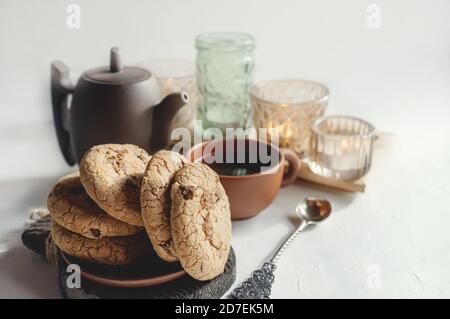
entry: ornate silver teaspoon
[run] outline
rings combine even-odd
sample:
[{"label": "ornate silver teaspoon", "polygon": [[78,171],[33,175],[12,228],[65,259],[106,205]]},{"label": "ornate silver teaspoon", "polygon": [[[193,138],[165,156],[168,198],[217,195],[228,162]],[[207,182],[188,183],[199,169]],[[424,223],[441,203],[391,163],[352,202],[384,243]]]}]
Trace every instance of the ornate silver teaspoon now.
[{"label": "ornate silver teaspoon", "polygon": [[280,246],[270,261],[264,263],[261,269],[254,271],[251,275],[251,277],[234,289],[231,294],[232,298],[243,299],[270,299],[271,288],[275,278],[274,273],[276,267],[276,263],[281,256],[297,236],[301,232],[309,226],[320,222],[326,219],[331,213],[332,208],[330,203],[327,199],[312,197],[308,197],[296,206],[296,213],[300,219],[300,224]]}]

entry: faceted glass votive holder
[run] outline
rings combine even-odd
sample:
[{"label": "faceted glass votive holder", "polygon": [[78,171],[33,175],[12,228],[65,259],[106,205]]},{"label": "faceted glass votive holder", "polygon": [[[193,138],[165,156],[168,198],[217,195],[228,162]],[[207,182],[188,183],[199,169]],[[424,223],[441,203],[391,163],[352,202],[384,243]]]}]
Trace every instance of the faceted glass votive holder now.
[{"label": "faceted glass votive holder", "polygon": [[325,86],[317,82],[295,79],[281,79],[261,82],[254,85],[251,91],[251,100],[253,115],[253,124],[256,129],[263,128],[274,129],[278,130],[279,136],[279,147],[288,148],[294,150],[302,159],[308,156],[311,132],[310,127],[310,123],[315,120],[324,115],[328,105],[329,91]]},{"label": "faceted glass votive holder", "polygon": [[311,138],[310,152],[308,160],[309,166],[313,173],[326,177],[340,180],[351,181],[356,180],[364,176],[370,168],[371,164],[373,148],[375,127],[371,124],[361,119],[348,116],[324,116],[311,123],[311,129],[312,133]]}]

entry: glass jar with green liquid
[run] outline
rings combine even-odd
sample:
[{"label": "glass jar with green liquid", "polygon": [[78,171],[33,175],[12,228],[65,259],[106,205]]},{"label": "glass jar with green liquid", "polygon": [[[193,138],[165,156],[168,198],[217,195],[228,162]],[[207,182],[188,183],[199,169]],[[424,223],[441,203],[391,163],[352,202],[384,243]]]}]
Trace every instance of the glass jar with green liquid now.
[{"label": "glass jar with green liquid", "polygon": [[248,128],[250,119],[250,108],[249,97],[252,84],[252,76],[254,64],[253,50],[255,46],[253,37],[249,35],[240,33],[208,33],[199,35],[196,39],[197,57],[196,62],[198,87],[202,97],[198,111],[198,120],[201,120],[201,131],[212,127],[219,128],[224,134],[226,128]]}]

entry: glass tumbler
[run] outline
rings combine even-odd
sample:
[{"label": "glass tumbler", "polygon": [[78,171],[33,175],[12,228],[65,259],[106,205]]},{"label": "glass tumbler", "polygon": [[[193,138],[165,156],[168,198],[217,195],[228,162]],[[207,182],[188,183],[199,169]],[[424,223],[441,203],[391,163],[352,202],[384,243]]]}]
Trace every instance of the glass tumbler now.
[{"label": "glass tumbler", "polygon": [[201,131],[211,127],[218,128],[224,132],[226,128],[247,128],[249,124],[250,107],[249,102],[249,94],[252,83],[252,77],[254,62],[253,52],[255,46],[253,37],[249,35],[240,33],[206,33],[196,37],[197,58],[196,62],[197,68],[197,82],[201,97],[198,119],[202,121]]},{"label": "glass tumbler", "polygon": [[141,62],[141,63],[137,65],[148,70],[157,77],[156,78],[160,87],[162,98],[174,92],[186,92],[189,96],[189,102],[180,109],[175,116],[173,124],[173,129],[181,127],[186,128],[192,131],[193,129],[199,98],[199,94],[196,81],[196,73],[195,64],[190,61],[174,59],[154,59]]},{"label": "glass tumbler", "polygon": [[308,160],[311,171],[319,175],[335,179],[350,181],[359,179],[365,175],[370,168],[371,164],[373,145],[375,138],[375,127],[371,124],[361,119],[348,116],[327,116],[319,119],[311,124],[312,133],[311,144],[311,152]]}]

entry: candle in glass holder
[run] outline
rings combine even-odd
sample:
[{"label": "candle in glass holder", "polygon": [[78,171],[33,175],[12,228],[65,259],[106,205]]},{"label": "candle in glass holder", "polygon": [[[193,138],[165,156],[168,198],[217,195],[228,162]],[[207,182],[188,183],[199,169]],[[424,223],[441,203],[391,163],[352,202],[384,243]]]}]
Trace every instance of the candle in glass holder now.
[{"label": "candle in glass holder", "polygon": [[318,118],[323,115],[326,109],[328,101],[328,89],[319,83],[301,80],[273,80],[256,84],[251,91],[251,96],[253,116],[253,123],[256,129],[263,128],[271,128],[278,129],[280,146],[292,149],[301,157],[307,157],[310,145],[309,140],[311,135],[310,126],[310,122]]},{"label": "candle in glass holder", "polygon": [[366,174],[370,168],[371,162],[375,128],[369,123],[363,120],[357,118],[346,116],[327,116],[314,121],[311,125],[312,132],[310,155],[308,160],[311,171],[319,175],[331,178],[343,180],[355,180],[360,178]]}]

